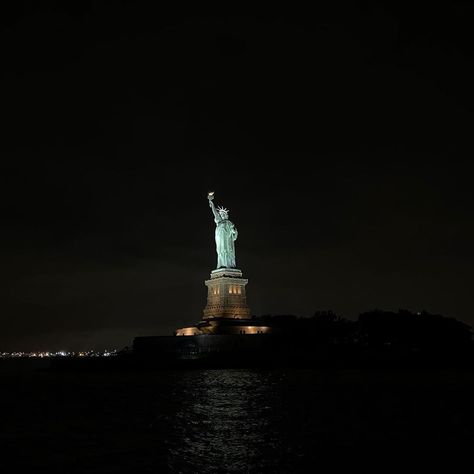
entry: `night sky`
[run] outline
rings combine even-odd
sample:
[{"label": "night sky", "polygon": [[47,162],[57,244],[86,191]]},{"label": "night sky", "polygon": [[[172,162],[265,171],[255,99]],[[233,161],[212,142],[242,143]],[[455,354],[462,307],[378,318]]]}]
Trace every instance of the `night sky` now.
[{"label": "night sky", "polygon": [[329,3],[310,13],[282,11],[242,12],[170,10],[137,2],[48,2],[23,2],[1,13],[1,181],[0,350],[119,348],[130,344],[135,335],[170,335],[175,328],[199,321],[206,298],[205,281],[216,264],[213,221],[206,197],[209,189],[216,192],[215,204],[226,206],[240,234],[236,244],[237,263],[248,280],[248,301],[253,314],[293,314],[306,316],[328,308],[352,320],[369,309],[428,311],[474,323],[473,265],[474,261],[473,134],[474,78],[474,10],[467,2],[420,8],[400,8],[397,3]]}]

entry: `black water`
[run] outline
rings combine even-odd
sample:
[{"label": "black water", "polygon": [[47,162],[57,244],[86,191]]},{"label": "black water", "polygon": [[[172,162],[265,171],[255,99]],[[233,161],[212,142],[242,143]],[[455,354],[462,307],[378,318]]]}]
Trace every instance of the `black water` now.
[{"label": "black water", "polygon": [[0,366],[1,388],[0,395],[1,417],[0,442],[3,466],[13,465],[13,472],[84,473],[159,473],[164,472],[207,473],[314,472],[324,458],[336,465],[352,456],[371,458],[375,453],[384,451],[398,457],[426,450],[432,453],[453,449],[470,450],[474,440],[474,373],[468,371],[280,370],[263,371],[241,370],[151,371],[133,372],[58,372],[34,369],[28,364],[12,368]]}]

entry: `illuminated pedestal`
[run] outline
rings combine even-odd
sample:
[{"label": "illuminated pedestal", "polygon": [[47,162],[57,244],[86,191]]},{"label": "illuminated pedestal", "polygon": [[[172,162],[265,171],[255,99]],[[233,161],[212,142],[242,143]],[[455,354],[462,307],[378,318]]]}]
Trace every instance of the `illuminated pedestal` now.
[{"label": "illuminated pedestal", "polygon": [[219,318],[246,319],[250,319],[250,310],[246,302],[246,294],[245,287],[248,281],[242,278],[242,272],[237,269],[222,268],[211,272],[211,278],[205,281],[206,286],[208,287],[207,304],[204,310],[204,320]]},{"label": "illuminated pedestal", "polygon": [[197,325],[181,328],[175,331],[175,336],[214,335],[233,335],[264,334],[270,332],[270,327],[256,325],[251,318],[250,311],[246,301],[246,287],[248,280],[242,278],[242,273],[239,269],[229,268],[222,268],[212,271],[210,279],[205,281],[208,291],[207,304],[203,311],[204,315],[203,319]]}]

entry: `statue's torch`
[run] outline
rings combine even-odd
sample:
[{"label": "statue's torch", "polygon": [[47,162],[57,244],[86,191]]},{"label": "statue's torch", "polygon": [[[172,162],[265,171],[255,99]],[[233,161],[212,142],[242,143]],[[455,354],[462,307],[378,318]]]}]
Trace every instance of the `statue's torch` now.
[{"label": "statue's torch", "polygon": [[211,201],[214,199],[214,191],[210,191],[209,193],[208,191],[208,200]]}]

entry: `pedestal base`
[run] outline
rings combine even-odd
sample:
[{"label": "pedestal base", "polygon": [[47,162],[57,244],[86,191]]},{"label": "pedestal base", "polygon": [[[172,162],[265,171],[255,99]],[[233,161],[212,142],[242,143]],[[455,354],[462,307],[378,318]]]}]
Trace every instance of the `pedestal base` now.
[{"label": "pedestal base", "polygon": [[204,310],[204,319],[228,318],[233,319],[250,319],[250,310],[246,302],[246,296],[245,287],[249,280],[243,279],[241,270],[233,268],[221,268],[211,271],[211,279],[204,281],[208,289],[207,304]]}]

